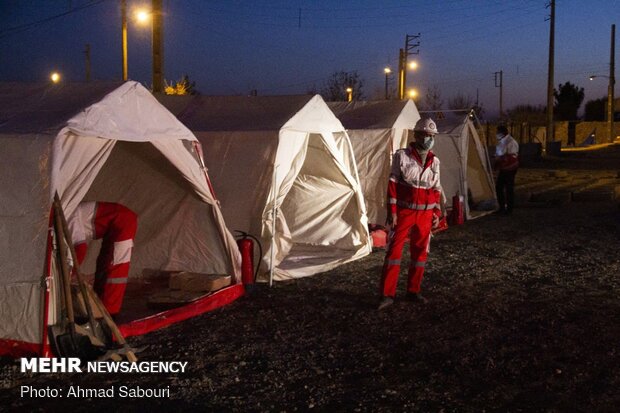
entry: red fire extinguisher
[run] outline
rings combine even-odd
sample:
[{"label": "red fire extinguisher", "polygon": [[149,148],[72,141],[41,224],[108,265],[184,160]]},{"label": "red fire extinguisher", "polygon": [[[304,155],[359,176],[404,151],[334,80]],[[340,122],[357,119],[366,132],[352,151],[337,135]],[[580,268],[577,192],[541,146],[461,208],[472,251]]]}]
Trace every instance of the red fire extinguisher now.
[{"label": "red fire extinguisher", "polygon": [[254,242],[255,240],[259,248],[259,257],[262,257],[262,249],[259,240],[255,237],[243,231],[235,230],[235,232],[239,233],[237,240],[237,244],[242,257],[241,271],[242,273],[242,282],[246,285],[254,284],[260,265],[260,258],[255,270],[254,267]]},{"label": "red fire extinguisher", "polygon": [[452,200],[451,225],[459,225],[464,224],[464,200],[462,196],[457,192],[457,194],[453,196]]}]

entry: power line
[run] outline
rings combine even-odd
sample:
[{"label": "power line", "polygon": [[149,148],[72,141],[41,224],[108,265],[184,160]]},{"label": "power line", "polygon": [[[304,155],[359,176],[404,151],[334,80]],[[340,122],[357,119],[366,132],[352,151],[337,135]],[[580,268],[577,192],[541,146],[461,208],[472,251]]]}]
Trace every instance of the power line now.
[{"label": "power line", "polygon": [[58,18],[63,17],[76,12],[81,11],[99,4],[108,0],[94,0],[91,3],[71,9],[69,11],[52,16],[33,22],[17,26],[12,27],[4,30],[0,30],[0,38],[4,38],[12,35],[20,33],[29,29],[33,27],[38,26],[42,24],[48,23]]}]

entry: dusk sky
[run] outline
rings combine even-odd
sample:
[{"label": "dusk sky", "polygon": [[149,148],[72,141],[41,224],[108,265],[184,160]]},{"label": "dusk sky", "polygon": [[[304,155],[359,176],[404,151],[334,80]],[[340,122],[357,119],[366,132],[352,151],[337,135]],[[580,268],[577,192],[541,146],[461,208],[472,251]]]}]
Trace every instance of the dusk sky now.
[{"label": "dusk sky", "polygon": [[[519,104],[545,105],[549,38],[549,9],[545,0],[509,1],[473,0],[359,1],[333,0],[164,0],[164,77],[173,82],[188,74],[202,94],[232,95],[247,94],[254,88],[260,95],[279,94],[298,94],[321,88],[335,71],[357,71],[364,82],[364,92],[367,98],[382,97],[385,79],[383,69],[386,65],[396,70],[399,49],[404,47],[406,34],[420,34],[419,56],[409,57],[418,61],[419,69],[408,74],[408,85],[417,88],[423,96],[428,87],[437,85],[445,102],[458,93],[479,99],[489,116],[498,111],[499,91],[494,82],[494,72],[503,70],[505,110]],[[83,81],[85,77],[84,44],[90,44],[93,80],[121,79],[121,25],[119,0],[0,0],[0,81],[46,81],[53,70],[61,71],[64,81]],[[569,81],[585,89],[586,101],[607,96],[607,78],[588,80],[590,74],[609,75],[610,39],[611,25],[620,23],[620,0],[556,0],[556,32],[555,85]],[[129,78],[151,86],[151,26],[138,26],[130,12],[139,5],[150,6],[150,0],[127,0],[129,12]]]}]

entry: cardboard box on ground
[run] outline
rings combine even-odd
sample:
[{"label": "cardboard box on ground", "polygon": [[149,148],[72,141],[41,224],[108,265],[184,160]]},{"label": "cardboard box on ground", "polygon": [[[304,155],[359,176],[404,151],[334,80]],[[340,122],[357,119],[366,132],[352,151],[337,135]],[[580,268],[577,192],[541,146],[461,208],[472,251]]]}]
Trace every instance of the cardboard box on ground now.
[{"label": "cardboard box on ground", "polygon": [[188,272],[179,272],[170,274],[169,284],[170,290],[180,290],[194,292],[200,292],[205,291],[212,292],[220,289],[226,286],[230,285],[231,279],[230,275],[216,274],[207,274]]},{"label": "cardboard box on ground", "polygon": [[170,273],[168,285],[170,289],[150,295],[148,299],[148,303],[149,307],[161,309],[172,308],[189,303],[227,286],[231,285],[231,276],[224,274],[207,274],[182,271]]}]

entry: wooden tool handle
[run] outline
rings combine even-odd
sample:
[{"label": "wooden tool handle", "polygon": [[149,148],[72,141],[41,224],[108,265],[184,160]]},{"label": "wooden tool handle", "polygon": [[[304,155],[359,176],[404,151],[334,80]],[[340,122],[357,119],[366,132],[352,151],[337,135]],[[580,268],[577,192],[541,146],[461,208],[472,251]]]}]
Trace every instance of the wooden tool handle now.
[{"label": "wooden tool handle", "polygon": [[67,257],[67,250],[62,224],[56,203],[55,201],[54,206],[54,226],[59,253],[60,268],[65,299],[67,315],[72,335],[75,331],[74,327],[75,321],[71,289],[70,284],[70,276],[66,259]]},{"label": "wooden tool handle", "polygon": [[[60,246],[61,256],[63,257],[62,261],[66,268],[66,260],[63,258],[67,256],[67,245],[73,262],[73,267],[75,271],[82,297],[86,297],[86,291],[84,278],[81,272],[74,245],[69,233],[68,226],[60,200],[57,191],[54,197],[54,202],[55,220],[66,243],[59,242]],[[91,304],[86,298],[84,298],[84,301],[88,316],[90,325],[93,332],[95,331],[95,322]],[[70,310],[73,318],[74,318],[72,304]],[[68,283],[70,289],[70,276]],[[68,274],[68,271],[64,271]],[[67,286],[65,286],[66,291]]]},{"label": "wooden tool handle", "polygon": [[[131,362],[136,362],[137,358],[133,352],[129,348],[125,339],[107,310],[90,285],[83,280],[73,243],[68,235],[68,227],[60,201],[58,194],[56,192],[54,200],[54,210],[57,211],[55,218],[58,222],[58,227],[66,240],[74,263],[74,267],[82,295],[84,299],[93,331],[95,327],[89,296],[103,315],[105,321],[117,342],[125,348],[127,360]],[[72,303],[69,310],[71,315],[69,318],[70,322],[74,320]],[[68,279],[64,289],[69,288],[69,298],[70,296],[70,288],[69,283],[70,279]],[[62,242],[59,243],[64,246],[61,249],[62,256],[65,257],[67,253],[62,254],[63,248],[67,249]],[[67,261],[63,260],[65,267]],[[68,272],[65,278],[68,278]]]}]

